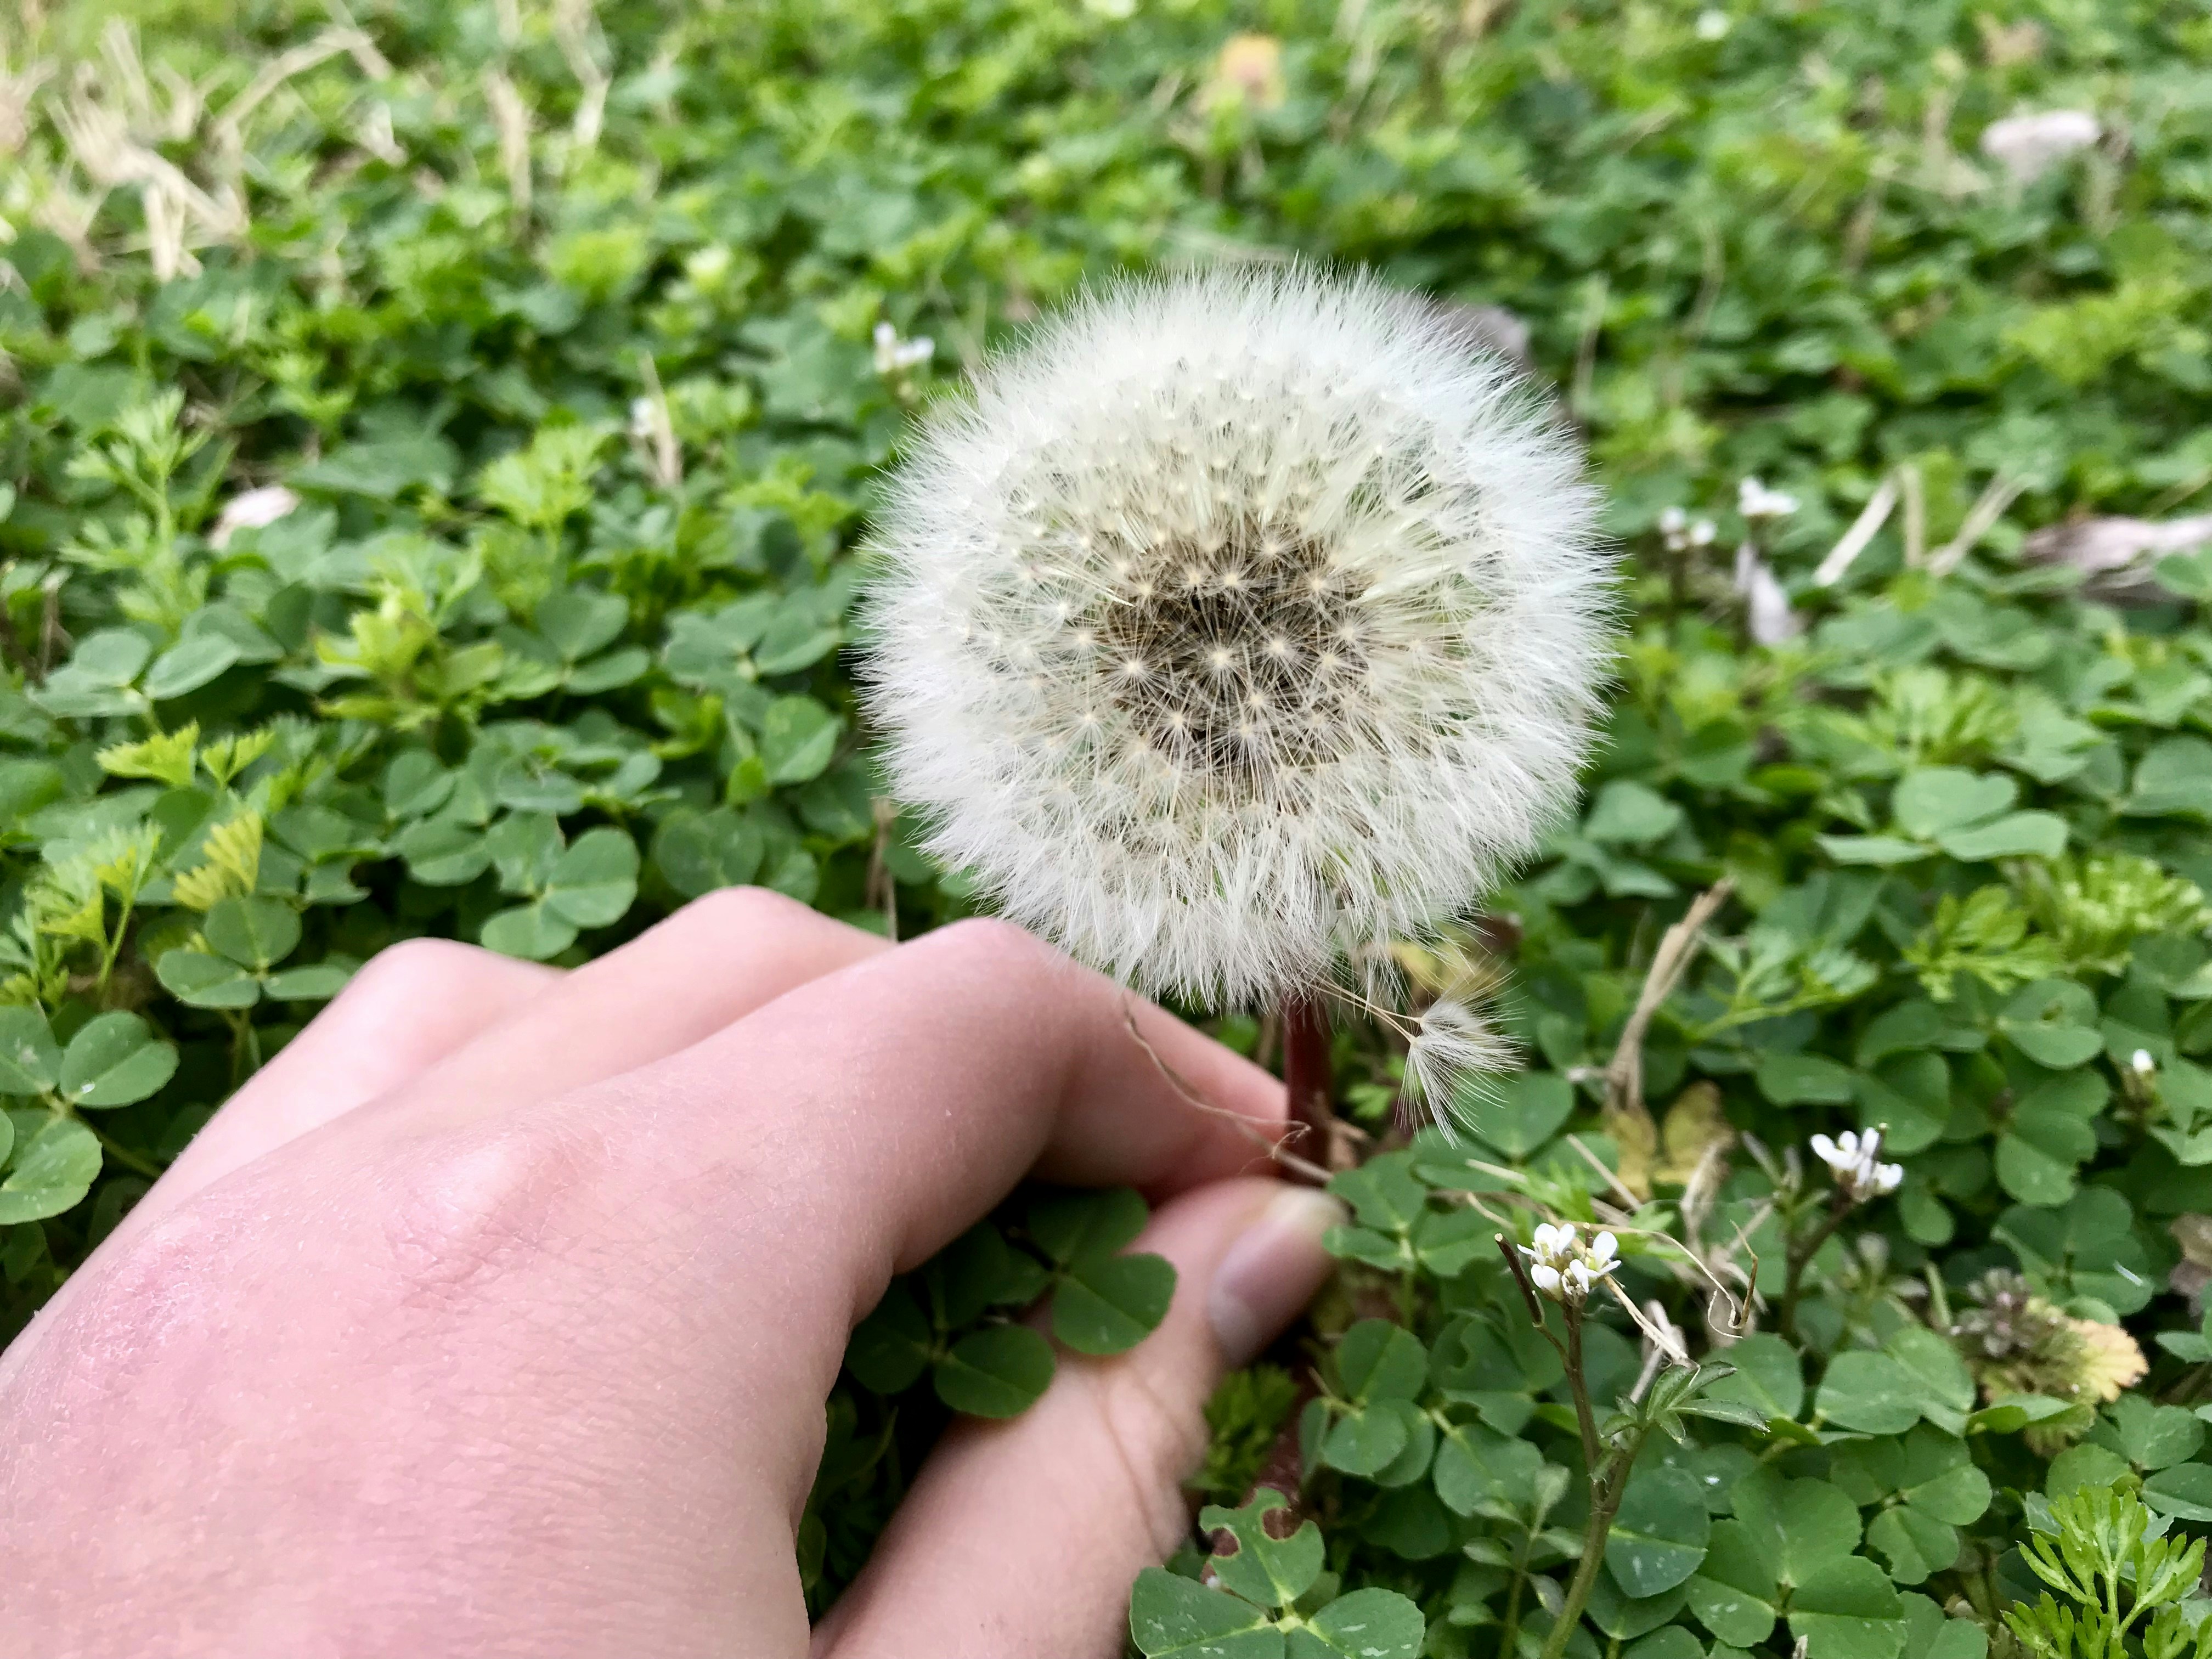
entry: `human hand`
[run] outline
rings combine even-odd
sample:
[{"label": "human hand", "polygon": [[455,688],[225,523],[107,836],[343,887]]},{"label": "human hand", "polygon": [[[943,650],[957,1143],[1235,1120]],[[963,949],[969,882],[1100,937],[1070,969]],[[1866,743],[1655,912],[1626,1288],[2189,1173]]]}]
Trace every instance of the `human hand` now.
[{"label": "human hand", "polygon": [[[1003,923],[962,923],[896,948],[768,893],[742,890],[703,899],[623,948],[566,975],[442,941],[389,951],[229,1103],[0,1360],[1,1651],[58,1659],[495,1655],[674,1659],[690,1654],[969,1659],[1119,1655],[1128,1583],[1187,1529],[1177,1485],[1203,1449],[1202,1404],[1224,1366],[1247,1361],[1319,1285],[1334,1200],[1248,1173],[1283,1092],[1264,1073]],[[1007,1424],[957,1423],[926,1467],[862,1578],[810,1635],[793,1548],[846,1337],[894,1274],[925,1261],[1031,1171],[1055,1182],[1138,1185],[1160,1206],[1139,1244],[1177,1267],[1175,1304],[1152,1337],[1109,1362],[1066,1356],[1044,1398]],[[1194,1109],[1128,1032],[1131,1008],[1148,1044],[1221,1113]]]}]

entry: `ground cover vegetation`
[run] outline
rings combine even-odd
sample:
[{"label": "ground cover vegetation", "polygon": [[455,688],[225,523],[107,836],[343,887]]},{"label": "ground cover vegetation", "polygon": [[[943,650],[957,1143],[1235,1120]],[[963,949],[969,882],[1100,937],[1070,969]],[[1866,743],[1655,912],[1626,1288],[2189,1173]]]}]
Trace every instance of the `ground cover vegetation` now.
[{"label": "ground cover vegetation", "polygon": [[[1620,682],[1579,818],[1457,939],[1405,963],[1431,994],[1482,980],[1527,1068],[1469,1096],[1458,1136],[1394,1123],[1399,1058],[1382,1031],[1340,1030],[1335,1074],[1359,1147],[1340,1281],[1296,1336],[1221,1390],[1192,1547],[1134,1588],[1129,1639],[1146,1656],[2094,1656],[2205,1652],[2199,1534],[2212,1523],[2212,568],[2185,514],[2212,483],[2212,21],[2177,0],[791,0],[53,5],[0,21],[0,1333],[20,1327],[218,1103],[381,945],[422,932],[574,963],[716,885],[759,881],[868,927],[911,933],[971,904],[882,793],[852,694],[854,595],[876,475],[912,416],[996,341],[1093,276],[1188,261],[1340,258],[1482,314],[1585,429],[1626,561]],[[799,1555],[817,1605],[848,1582],[947,1412],[1018,1412],[1060,1362],[1021,1311],[1047,1295],[1059,1352],[1109,1353],[1143,1338],[1170,1290],[1133,1194],[1027,1194],[907,1282],[856,1335]],[[1592,1291],[1530,1273],[1536,1224],[1575,1224]],[[1224,1019],[1224,1038],[1271,1056],[1265,1023]]]}]

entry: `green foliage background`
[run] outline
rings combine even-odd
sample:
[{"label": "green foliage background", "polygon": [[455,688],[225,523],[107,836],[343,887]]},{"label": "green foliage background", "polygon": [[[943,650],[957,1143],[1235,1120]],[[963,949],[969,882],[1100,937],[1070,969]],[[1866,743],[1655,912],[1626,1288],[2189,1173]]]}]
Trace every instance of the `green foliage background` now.
[{"label": "green foliage background", "polygon": [[[558,5],[172,3],[27,9],[0,40],[0,813],[8,933],[0,943],[0,1332],[23,1322],[212,1109],[383,945],[432,932],[555,963],[582,960],[712,887],[757,880],[867,926],[912,931],[968,907],[880,795],[851,701],[849,607],[873,483],[908,417],[996,341],[1088,280],[1161,263],[1316,256],[1526,320],[1534,363],[1585,428],[1629,563],[1621,685],[1583,818],[1493,911],[1519,918],[1505,1016],[1535,1068],[1486,1110],[1474,1153],[1427,1139],[1351,1178],[1350,1291],[1319,1316],[1329,1392],[1305,1411],[1327,1563],[1250,1589],[1222,1653],[1334,1652],[1338,1588],[1393,1587],[1420,1603],[1426,1652],[1489,1653],[1504,1604],[1557,1566],[1577,1462],[1550,1384],[1491,1375],[1527,1334],[1462,1196],[1498,1182],[1585,1217],[1606,1186],[1562,1133],[1629,1176],[1674,1227],[1684,1174],[1647,1124],[1601,1119],[1597,1084],[1664,926],[1723,874],[1736,896],[1646,1045],[1645,1093],[1784,1148],[1818,1129],[1886,1121],[1906,1186],[1816,1263],[1802,1352],[1767,1334],[1727,1385],[1771,1420],[1666,1441],[1588,1652],[1978,1655],[1994,1607],[2029,1585],[2008,1544],[2069,1482],[2137,1476],[2173,1525],[2212,1523],[2212,1466],[2199,1460],[2209,1333],[2168,1285],[2193,1215],[2211,1208],[2212,562],[2169,557],[2147,603],[2115,608],[2018,554],[2026,531],[2080,514],[2171,513],[2212,483],[2212,20],[2179,0],[1801,0],[1759,5],[1540,0],[782,0]],[[823,1596],[854,1569],[933,1419],[901,1391],[1039,1288],[1120,1273],[1054,1250],[1012,1210],[957,1294],[942,1267],[840,1394],[808,1562]],[[2154,1365],[2142,1390],[2103,1412],[1975,1375],[1935,1317],[1990,1267],[2018,1268],[2052,1308],[2132,1329]],[[1810,571],[1899,466],[1922,481],[1927,544],[1946,544],[1993,483],[2017,496],[1954,571],[1908,568],[1894,520],[1832,590]],[[1761,544],[1808,627],[1778,647],[1753,647],[1729,580],[1737,479],[1755,473],[1802,502]],[[2023,186],[1974,149],[1992,118],[2068,106],[2097,112],[2106,138]],[[1293,1395],[1266,1371],[1224,1393],[1211,1489],[1235,1504]],[[1757,1238],[1773,1177],[1739,1152],[1705,1237]],[[1346,1033],[1340,1060],[1372,1127],[1388,1117],[1394,1059],[1373,1034]],[[218,532],[234,496],[281,483],[302,505],[270,526]],[[1698,1297],[1656,1247],[1627,1271],[1695,1327]],[[1714,546],[1670,552],[1656,531],[1670,505],[1717,520]],[[1109,1347],[1153,1295],[1136,1268],[1097,1316]],[[871,332],[933,340],[929,364],[879,370]],[[1397,1334],[1346,1335],[1378,1294]]]}]

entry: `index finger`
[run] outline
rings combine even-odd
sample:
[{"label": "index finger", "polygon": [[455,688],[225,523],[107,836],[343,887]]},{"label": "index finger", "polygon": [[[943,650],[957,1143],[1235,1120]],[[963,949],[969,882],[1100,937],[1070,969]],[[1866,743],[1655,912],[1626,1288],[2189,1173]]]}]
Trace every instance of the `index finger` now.
[{"label": "index finger", "polygon": [[[1259,1067],[1008,924],[971,921],[811,981],[678,1054],[556,1103],[550,1113],[582,1126],[619,1121],[610,1192],[591,1211],[654,1218],[665,1258],[681,1252],[686,1305],[718,1310],[714,1323],[736,1344],[768,1318],[782,1335],[771,1355],[747,1347],[744,1364],[781,1413],[818,1414],[851,1326],[878,1300],[892,1273],[918,1265],[983,1215],[1027,1173],[1079,1185],[1133,1185],[1158,1199],[1238,1172],[1261,1169],[1285,1115],[1283,1085]],[[813,1471],[794,1460],[783,1478],[802,1496]],[[823,1310],[811,1329],[793,1330],[793,1308]]]}]

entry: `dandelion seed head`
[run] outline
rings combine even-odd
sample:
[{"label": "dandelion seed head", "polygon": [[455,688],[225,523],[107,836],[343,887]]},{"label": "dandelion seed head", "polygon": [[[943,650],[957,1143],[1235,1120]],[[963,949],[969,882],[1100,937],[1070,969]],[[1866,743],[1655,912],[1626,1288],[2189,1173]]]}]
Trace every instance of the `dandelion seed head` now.
[{"label": "dandelion seed head", "polygon": [[1323,982],[1391,939],[1425,936],[1525,856],[1570,802],[1609,646],[1608,572],[1575,446],[1513,374],[1437,313],[1375,285],[1300,270],[1202,275],[1134,283],[1089,299],[981,375],[972,403],[930,426],[895,482],[880,525],[869,694],[899,793],[924,811],[933,853],[975,873],[1005,913],[1143,989],[1218,1006],[1255,1005]]}]

